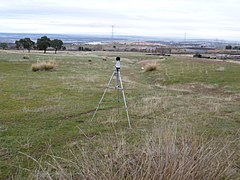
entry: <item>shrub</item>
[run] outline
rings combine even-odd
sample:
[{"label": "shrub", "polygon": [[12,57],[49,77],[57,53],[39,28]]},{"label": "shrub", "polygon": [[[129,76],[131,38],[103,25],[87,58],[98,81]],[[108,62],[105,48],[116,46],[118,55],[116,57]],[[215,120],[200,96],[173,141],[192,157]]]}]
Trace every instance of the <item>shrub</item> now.
[{"label": "shrub", "polygon": [[51,60],[47,61],[39,62],[32,64],[31,69],[33,69],[31,70],[35,72],[38,71],[46,71],[51,70],[57,67],[57,63],[55,61]]}]

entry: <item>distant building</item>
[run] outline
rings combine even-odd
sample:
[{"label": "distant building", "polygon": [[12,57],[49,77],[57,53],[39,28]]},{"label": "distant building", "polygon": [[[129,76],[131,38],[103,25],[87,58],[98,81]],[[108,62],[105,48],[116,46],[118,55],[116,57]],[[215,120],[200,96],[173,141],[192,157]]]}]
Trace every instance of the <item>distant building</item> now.
[{"label": "distant building", "polygon": [[208,53],[209,50],[213,50],[215,48],[209,48],[203,47],[201,48],[186,48],[186,52],[189,53]]},{"label": "distant building", "polygon": [[195,49],[191,48],[193,49],[186,49],[186,52],[189,53],[207,53],[208,50],[204,49]]},{"label": "distant building", "polygon": [[161,47],[160,48],[156,48],[155,51],[155,53],[161,54],[165,55],[163,54],[171,54],[171,48]]}]

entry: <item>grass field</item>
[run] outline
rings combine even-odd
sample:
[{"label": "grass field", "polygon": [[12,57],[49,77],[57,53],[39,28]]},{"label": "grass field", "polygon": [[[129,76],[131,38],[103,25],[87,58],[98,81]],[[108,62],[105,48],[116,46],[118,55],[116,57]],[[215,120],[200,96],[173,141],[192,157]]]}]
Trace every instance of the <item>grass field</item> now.
[{"label": "grass field", "polygon": [[[212,60],[197,59],[181,56],[166,57],[150,56],[140,53],[96,52],[60,52],[56,55],[51,52],[45,54],[36,51],[28,54],[29,59],[23,59],[23,51],[0,51],[0,179],[145,179],[240,179],[240,65],[226,62],[219,62]],[[120,113],[117,113],[117,92],[113,89],[109,90],[94,121],[90,120],[113,71],[116,56],[121,56],[121,71],[132,125],[132,129],[128,129],[128,124],[122,99]],[[54,60],[58,65],[55,70],[32,72],[30,66],[38,61],[47,61]],[[155,62],[159,65],[156,71],[146,72],[140,68],[150,62]]]}]

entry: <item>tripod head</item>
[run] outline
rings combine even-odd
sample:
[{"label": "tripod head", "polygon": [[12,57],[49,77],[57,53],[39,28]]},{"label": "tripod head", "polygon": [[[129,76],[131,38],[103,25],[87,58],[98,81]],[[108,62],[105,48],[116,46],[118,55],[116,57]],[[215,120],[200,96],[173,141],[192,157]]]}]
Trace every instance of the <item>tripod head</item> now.
[{"label": "tripod head", "polygon": [[120,57],[116,57],[116,62],[115,67],[117,71],[120,69]]}]

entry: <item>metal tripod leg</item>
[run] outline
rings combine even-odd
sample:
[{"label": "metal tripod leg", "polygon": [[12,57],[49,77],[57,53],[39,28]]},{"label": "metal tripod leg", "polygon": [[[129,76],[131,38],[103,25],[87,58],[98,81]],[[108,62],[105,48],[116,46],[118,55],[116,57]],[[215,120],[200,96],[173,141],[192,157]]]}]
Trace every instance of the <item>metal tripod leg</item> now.
[{"label": "metal tripod leg", "polygon": [[112,80],[115,73],[115,71],[114,71],[110,79],[104,92],[101,98],[95,111],[91,119],[92,120],[93,120],[100,106],[100,104],[101,104],[106,93]]},{"label": "metal tripod leg", "polygon": [[129,116],[127,104],[125,95],[122,81],[120,71],[119,72],[119,78],[122,92],[124,103],[126,111],[128,121],[129,127],[130,128],[131,128],[130,117]]},{"label": "metal tripod leg", "polygon": [[119,115],[119,108],[120,98],[119,89],[120,91],[119,82],[119,71],[117,68],[116,75],[116,86],[118,93],[117,91],[118,95],[118,102],[117,111]]}]

